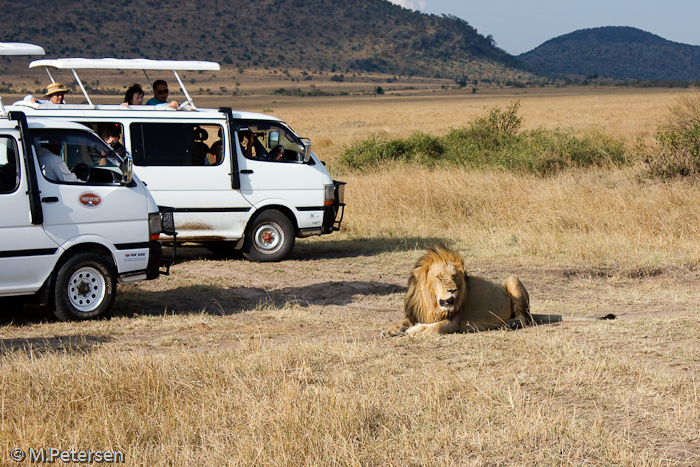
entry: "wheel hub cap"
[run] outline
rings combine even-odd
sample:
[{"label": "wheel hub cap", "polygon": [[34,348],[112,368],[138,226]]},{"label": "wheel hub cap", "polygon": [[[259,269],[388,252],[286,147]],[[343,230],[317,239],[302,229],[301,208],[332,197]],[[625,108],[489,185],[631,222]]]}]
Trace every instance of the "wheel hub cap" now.
[{"label": "wheel hub cap", "polygon": [[88,312],[93,310],[98,307],[104,298],[106,289],[104,277],[94,268],[90,267],[85,267],[78,270],[72,275],[68,284],[68,296],[71,303],[77,310],[84,312]]},{"label": "wheel hub cap", "polygon": [[272,223],[260,226],[256,232],[254,239],[255,245],[258,250],[270,253],[280,248],[284,242],[284,235],[281,229],[277,224]]}]

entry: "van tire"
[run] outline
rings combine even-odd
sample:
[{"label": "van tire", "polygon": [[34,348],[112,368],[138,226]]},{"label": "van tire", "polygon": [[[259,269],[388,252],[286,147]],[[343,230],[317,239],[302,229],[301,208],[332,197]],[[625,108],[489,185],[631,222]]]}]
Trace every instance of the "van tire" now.
[{"label": "van tire", "polygon": [[93,252],[81,252],[68,257],[61,265],[57,273],[51,293],[51,307],[55,316],[62,321],[94,319],[109,312],[116,296],[116,276],[112,262],[103,256]]},{"label": "van tire", "polygon": [[287,258],[295,244],[295,233],[293,224],[288,217],[278,210],[269,209],[260,212],[252,219],[247,228],[242,250],[245,257],[249,260],[255,262],[274,262],[281,261]]}]

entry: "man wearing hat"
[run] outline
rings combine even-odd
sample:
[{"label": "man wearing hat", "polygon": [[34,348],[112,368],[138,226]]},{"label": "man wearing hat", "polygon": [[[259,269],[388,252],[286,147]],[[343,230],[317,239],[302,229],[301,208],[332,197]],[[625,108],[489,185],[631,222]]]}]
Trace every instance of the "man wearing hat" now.
[{"label": "man wearing hat", "polygon": [[21,102],[27,102],[43,104],[64,104],[64,97],[65,93],[69,92],[69,89],[65,87],[62,83],[52,83],[47,86],[47,92],[42,96],[48,100],[42,100],[38,99],[31,95],[27,95]]},{"label": "man wearing hat", "polygon": [[64,94],[70,91],[61,83],[53,83],[48,85],[46,94],[43,96],[48,99],[51,103],[56,104],[64,104]]}]

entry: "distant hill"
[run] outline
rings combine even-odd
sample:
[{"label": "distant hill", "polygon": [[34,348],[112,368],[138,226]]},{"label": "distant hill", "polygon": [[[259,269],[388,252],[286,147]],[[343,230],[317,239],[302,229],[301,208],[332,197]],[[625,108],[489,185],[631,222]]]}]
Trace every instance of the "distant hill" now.
[{"label": "distant hill", "polygon": [[545,76],[579,75],[584,77],[593,75],[616,79],[690,81],[700,81],[700,47],[672,42],[650,33],[631,27],[603,27],[579,30],[550,40],[530,51],[517,57],[532,71]]},{"label": "distant hill", "polygon": [[[3,27],[0,33],[0,41],[29,42],[44,46],[48,57],[103,57],[213,60],[232,67],[268,67],[272,69],[296,69],[337,73],[371,72],[456,79],[515,75],[520,62],[494,44],[492,38],[482,36],[465,21],[455,17],[428,15],[406,9],[385,0],[258,0],[254,2],[239,0],[200,0],[196,2],[173,2],[162,0],[123,0],[107,3],[78,0],[33,0],[29,2],[16,2],[3,10]],[[12,63],[13,59],[3,58],[4,63]],[[14,62],[26,64],[26,59]]]}]

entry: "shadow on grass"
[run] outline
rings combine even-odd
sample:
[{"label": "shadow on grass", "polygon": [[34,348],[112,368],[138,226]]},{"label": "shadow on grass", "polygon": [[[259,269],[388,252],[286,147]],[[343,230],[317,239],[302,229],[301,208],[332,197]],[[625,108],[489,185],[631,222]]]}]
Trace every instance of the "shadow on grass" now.
[{"label": "shadow on grass", "polygon": [[6,355],[11,353],[18,352],[30,354],[34,357],[40,357],[47,354],[63,353],[68,354],[88,354],[95,346],[99,346],[109,341],[106,337],[101,336],[79,335],[73,335],[59,336],[55,335],[50,337],[0,339],[0,355]]},{"label": "shadow on grass", "polygon": [[[422,250],[431,245],[438,243],[442,243],[449,246],[454,246],[451,240],[435,237],[381,238],[355,238],[349,239],[330,236],[314,237],[307,239],[298,239],[289,259],[302,261],[307,260],[350,258],[375,255],[400,251],[407,251]],[[176,263],[185,263],[189,261],[201,259],[226,259],[246,261],[238,251],[227,255],[209,251],[206,247],[193,244],[178,246]],[[164,256],[170,257],[170,250],[166,249]]]},{"label": "shadow on grass", "polygon": [[182,287],[166,291],[147,292],[136,289],[127,291],[118,296],[113,311],[114,316],[132,316],[137,313],[150,315],[204,313],[216,315],[230,315],[264,306],[279,308],[291,303],[301,307],[318,306],[344,306],[352,303],[357,295],[385,296],[397,293],[405,293],[406,287],[398,285],[368,281],[334,281],[295,287],[286,287],[274,290],[252,287],[221,288],[207,285],[198,285]]},{"label": "shadow on grass", "polygon": [[[228,315],[266,305],[280,307],[291,302],[304,306],[343,306],[352,302],[355,295],[386,295],[405,292],[405,287],[375,282],[344,281],[340,282],[328,282],[299,287],[288,287],[270,291],[255,287],[242,287],[227,289],[204,285],[189,286],[166,291],[148,292],[137,288],[119,292],[112,312],[114,316],[132,316],[136,314],[161,315],[165,313],[184,314],[204,312],[219,315]],[[298,241],[289,260],[306,261],[349,258],[379,255],[385,253],[422,250],[435,243],[453,244],[450,240],[430,237],[390,238],[360,238],[346,239],[329,236]],[[0,302],[0,325],[21,325],[56,321],[51,312],[45,308],[19,305],[9,298]],[[178,246],[177,263],[184,263],[201,259],[221,259],[222,257],[201,246]],[[166,248],[165,257],[169,257],[170,251]]]}]

